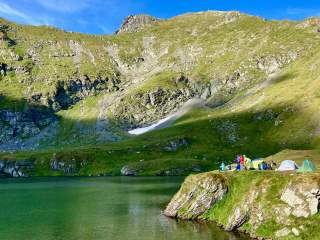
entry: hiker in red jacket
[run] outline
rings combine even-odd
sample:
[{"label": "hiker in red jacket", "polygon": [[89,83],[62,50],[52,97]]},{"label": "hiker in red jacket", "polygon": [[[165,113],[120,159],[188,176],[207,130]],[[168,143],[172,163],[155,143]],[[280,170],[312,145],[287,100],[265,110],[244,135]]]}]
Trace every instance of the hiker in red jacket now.
[{"label": "hiker in red jacket", "polygon": [[240,165],[244,166],[245,162],[245,159],[243,155],[241,155],[240,158]]}]

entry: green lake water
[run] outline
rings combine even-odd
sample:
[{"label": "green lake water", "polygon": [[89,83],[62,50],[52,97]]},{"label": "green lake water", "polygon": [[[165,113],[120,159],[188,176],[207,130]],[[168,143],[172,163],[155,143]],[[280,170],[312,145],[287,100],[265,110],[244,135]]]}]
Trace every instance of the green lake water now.
[{"label": "green lake water", "polygon": [[206,239],[229,240],[248,239],[234,234],[224,232],[213,224],[201,224],[174,220],[161,215],[161,211],[178,189],[183,179],[174,177],[162,178],[136,178],[112,177],[108,178],[48,178],[0,179],[0,240],[109,240],[139,240],[162,239],[184,240],[189,239]]}]

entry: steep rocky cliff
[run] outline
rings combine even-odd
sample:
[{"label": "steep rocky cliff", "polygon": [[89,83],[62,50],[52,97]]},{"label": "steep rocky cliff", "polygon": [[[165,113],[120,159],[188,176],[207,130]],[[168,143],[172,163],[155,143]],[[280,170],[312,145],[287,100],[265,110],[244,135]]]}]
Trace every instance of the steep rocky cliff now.
[{"label": "steep rocky cliff", "polygon": [[225,174],[217,173],[207,173],[191,176],[186,179],[181,188],[168,205],[164,212],[166,216],[184,219],[193,219],[215,221],[222,225],[225,230],[230,231],[236,230],[245,231],[253,237],[258,237],[270,239],[307,239],[318,239],[318,231],[316,230],[319,223],[320,189],[320,177],[318,173],[304,175],[292,174],[252,172],[250,173],[229,173]]}]

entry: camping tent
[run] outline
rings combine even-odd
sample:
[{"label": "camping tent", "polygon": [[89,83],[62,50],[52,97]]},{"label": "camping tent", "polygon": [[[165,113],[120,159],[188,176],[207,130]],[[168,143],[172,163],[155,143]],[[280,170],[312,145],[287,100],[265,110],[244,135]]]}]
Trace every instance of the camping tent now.
[{"label": "camping tent", "polygon": [[312,162],[308,160],[304,160],[303,165],[296,171],[300,173],[312,172],[316,171],[316,167],[315,166]]},{"label": "camping tent", "polygon": [[258,160],[253,160],[252,163],[252,167],[257,170],[259,169],[259,164],[263,163],[265,161],[262,159],[256,159]]},{"label": "camping tent", "polygon": [[222,171],[225,171],[226,170],[226,166],[224,162],[222,162],[219,168],[221,172]]},{"label": "camping tent", "polygon": [[294,161],[290,160],[286,160],[282,161],[282,162],[277,170],[278,171],[296,171],[294,170],[298,169],[298,167],[296,163]]},{"label": "camping tent", "polygon": [[244,165],[247,167],[249,167],[252,161],[252,160],[245,155],[243,155],[244,159]]}]

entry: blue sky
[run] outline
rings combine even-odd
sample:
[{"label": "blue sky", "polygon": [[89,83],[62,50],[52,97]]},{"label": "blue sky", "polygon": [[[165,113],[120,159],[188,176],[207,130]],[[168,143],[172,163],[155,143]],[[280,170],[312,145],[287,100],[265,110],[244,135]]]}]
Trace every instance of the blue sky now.
[{"label": "blue sky", "polygon": [[20,23],[36,25],[49,25],[58,27],[70,31],[74,31],[95,34],[108,34],[112,33],[118,28],[125,17],[131,14],[146,13],[161,18],[169,18],[184,13],[211,10],[236,10],[270,19],[290,19],[297,20],[312,16],[320,16],[320,0],[219,0],[122,0],[0,0],[0,17],[2,17]]}]

